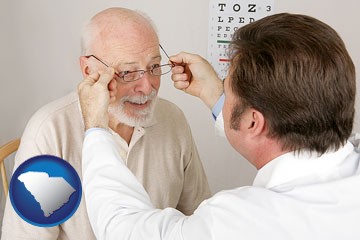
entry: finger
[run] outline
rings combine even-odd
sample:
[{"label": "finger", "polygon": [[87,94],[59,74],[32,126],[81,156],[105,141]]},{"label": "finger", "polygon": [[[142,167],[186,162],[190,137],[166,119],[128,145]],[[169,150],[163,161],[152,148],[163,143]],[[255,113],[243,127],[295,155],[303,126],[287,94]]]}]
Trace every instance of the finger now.
[{"label": "finger", "polygon": [[182,66],[179,65],[172,68],[172,73],[175,74],[183,73],[185,70],[186,69]]},{"label": "finger", "polygon": [[189,83],[188,81],[176,81],[178,82],[174,82],[174,87],[180,90],[185,90],[187,87],[188,89]]},{"label": "finger", "polygon": [[174,81],[189,81],[189,77],[188,74],[184,73],[180,73],[182,74],[173,74],[171,75],[171,79]]},{"label": "finger", "polygon": [[97,82],[100,76],[100,74],[96,72],[94,73],[93,73],[89,75],[85,78],[83,82],[87,83],[85,84],[89,84],[91,85],[95,84],[96,80]]},{"label": "finger", "polygon": [[192,75],[193,76],[191,71],[188,65],[186,66],[185,67],[185,71],[184,71],[187,76],[187,79],[190,81],[192,79]]},{"label": "finger", "polygon": [[199,57],[198,55],[192,54],[185,52],[181,52],[178,54],[170,57],[170,61],[171,61],[178,64],[178,65],[185,64],[189,64],[194,63],[198,61]]},{"label": "finger", "polygon": [[98,79],[100,75],[97,73],[93,73],[89,75],[86,78],[78,84],[78,89],[79,91],[87,86],[87,87],[89,86],[93,86],[96,82]]},{"label": "finger", "polygon": [[114,73],[115,73],[114,69],[111,67],[107,67],[104,72],[103,71],[100,75],[100,77],[97,82],[98,85],[102,85],[102,86],[107,88],[107,87],[110,82],[114,77]]}]

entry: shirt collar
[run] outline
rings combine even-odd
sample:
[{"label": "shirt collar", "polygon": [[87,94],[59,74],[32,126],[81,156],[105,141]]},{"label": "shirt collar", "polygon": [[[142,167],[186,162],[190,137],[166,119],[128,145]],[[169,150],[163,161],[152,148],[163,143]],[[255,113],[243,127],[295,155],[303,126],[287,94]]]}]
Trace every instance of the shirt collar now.
[{"label": "shirt collar", "polygon": [[306,181],[319,181],[319,178],[326,178],[325,176],[335,168],[339,166],[354,149],[354,147],[349,141],[345,145],[336,151],[327,152],[320,156],[316,153],[307,151],[295,152],[289,152],[274,159],[259,170],[254,181],[253,186],[264,187],[270,189],[274,189],[282,185],[287,187],[306,183]]},{"label": "shirt collar", "polygon": [[[152,117],[145,122],[142,126],[140,126],[141,128],[145,128],[150,127],[156,124],[157,124],[157,120],[155,115],[156,111],[156,105],[155,108],[153,111]],[[135,128],[139,128],[140,127],[138,126]],[[156,102],[155,104],[157,104]]]}]

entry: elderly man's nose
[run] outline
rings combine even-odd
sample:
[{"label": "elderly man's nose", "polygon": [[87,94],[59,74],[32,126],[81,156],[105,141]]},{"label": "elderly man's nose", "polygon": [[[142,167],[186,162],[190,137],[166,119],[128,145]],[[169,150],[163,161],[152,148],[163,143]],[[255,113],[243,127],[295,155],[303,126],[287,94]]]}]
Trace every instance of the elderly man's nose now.
[{"label": "elderly man's nose", "polygon": [[136,86],[135,91],[137,92],[141,92],[147,95],[150,94],[153,88],[153,86],[154,76],[153,76],[147,72],[140,78],[140,79],[136,81]]}]

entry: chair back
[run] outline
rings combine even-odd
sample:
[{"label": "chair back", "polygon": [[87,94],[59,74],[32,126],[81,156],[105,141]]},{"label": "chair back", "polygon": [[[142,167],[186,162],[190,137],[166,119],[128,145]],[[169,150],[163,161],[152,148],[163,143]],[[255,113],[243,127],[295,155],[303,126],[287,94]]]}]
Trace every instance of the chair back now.
[{"label": "chair back", "polygon": [[6,197],[8,193],[8,183],[5,165],[4,162],[7,157],[16,151],[17,151],[18,148],[20,143],[20,139],[17,139],[10,141],[0,147],[0,167],[2,183],[3,187],[4,195]]}]

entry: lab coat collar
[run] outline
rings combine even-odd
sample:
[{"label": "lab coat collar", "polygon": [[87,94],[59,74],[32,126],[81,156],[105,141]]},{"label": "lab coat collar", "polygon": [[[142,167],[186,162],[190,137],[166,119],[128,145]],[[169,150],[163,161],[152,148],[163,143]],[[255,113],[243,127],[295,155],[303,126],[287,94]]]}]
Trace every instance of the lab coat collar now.
[{"label": "lab coat collar", "polygon": [[306,184],[319,182],[322,179],[327,179],[329,174],[333,174],[335,168],[339,167],[354,150],[354,146],[351,142],[347,142],[345,145],[336,151],[327,152],[320,156],[316,153],[307,151],[295,152],[289,152],[274,159],[259,170],[254,181],[253,186],[263,187],[277,191],[287,190],[296,186]]}]

